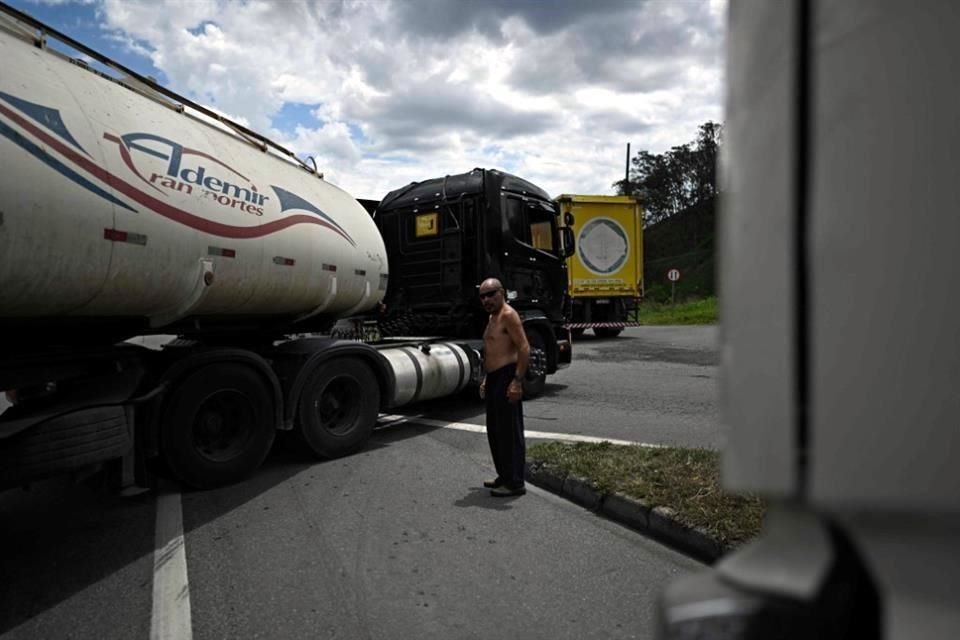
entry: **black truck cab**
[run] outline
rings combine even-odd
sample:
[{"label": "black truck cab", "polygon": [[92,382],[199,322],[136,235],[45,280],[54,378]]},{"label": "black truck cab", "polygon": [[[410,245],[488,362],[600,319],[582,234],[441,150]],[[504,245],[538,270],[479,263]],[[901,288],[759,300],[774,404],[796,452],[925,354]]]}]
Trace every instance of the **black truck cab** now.
[{"label": "black truck cab", "polygon": [[559,209],[544,190],[521,178],[500,171],[478,168],[466,173],[418,182],[388,193],[375,209],[374,217],[386,245],[389,263],[389,281],[381,327],[393,335],[439,335],[479,339],[487,319],[476,293],[482,279],[496,276],[504,285],[509,303],[521,314],[533,347],[541,347],[547,356],[547,373],[569,362],[569,344],[564,345],[565,354],[558,353],[558,340],[567,338],[562,327],[568,307],[566,257],[572,248],[572,233],[560,224]]}]

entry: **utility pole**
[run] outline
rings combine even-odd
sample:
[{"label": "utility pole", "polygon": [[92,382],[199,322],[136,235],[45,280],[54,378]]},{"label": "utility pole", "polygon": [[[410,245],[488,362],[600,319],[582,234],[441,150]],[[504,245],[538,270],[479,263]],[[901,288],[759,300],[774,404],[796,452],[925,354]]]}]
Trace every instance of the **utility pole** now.
[{"label": "utility pole", "polygon": [[626,146],[625,178],[624,181],[624,195],[630,195],[629,167],[630,163],[630,143],[628,142]]}]

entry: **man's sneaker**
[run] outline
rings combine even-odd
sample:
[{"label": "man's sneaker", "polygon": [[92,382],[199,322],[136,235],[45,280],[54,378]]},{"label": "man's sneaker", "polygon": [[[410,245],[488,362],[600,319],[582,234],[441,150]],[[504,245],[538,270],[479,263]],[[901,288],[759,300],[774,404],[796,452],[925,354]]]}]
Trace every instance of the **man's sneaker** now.
[{"label": "man's sneaker", "polygon": [[488,488],[491,489],[503,485],[503,481],[498,478],[491,481],[484,481],[483,484],[484,488]]},{"label": "man's sneaker", "polygon": [[503,485],[492,488],[490,492],[493,497],[503,497],[520,496],[525,494],[526,490],[524,486],[515,487],[511,487],[507,485]]}]

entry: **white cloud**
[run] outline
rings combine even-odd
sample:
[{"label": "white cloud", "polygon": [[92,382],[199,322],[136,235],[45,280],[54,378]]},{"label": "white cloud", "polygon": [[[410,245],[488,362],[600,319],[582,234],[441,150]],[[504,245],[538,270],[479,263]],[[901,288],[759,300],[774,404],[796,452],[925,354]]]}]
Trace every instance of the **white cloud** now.
[{"label": "white cloud", "polygon": [[[599,3],[559,0],[549,3],[496,0],[460,3],[443,0],[291,0],[285,1],[169,0],[163,8],[154,0],[102,0],[98,9],[106,34],[147,57],[166,76],[170,87],[279,140],[302,156],[313,155],[328,178],[360,197],[378,197],[409,182],[484,166],[506,169],[539,184],[551,193],[610,192],[610,184],[622,177],[625,145],[657,151],[691,140],[702,121],[721,119],[724,0],[670,3],[611,0]],[[316,105],[309,119],[280,130],[273,129],[284,103]]]},{"label": "white cloud", "polygon": [[57,6],[68,5],[72,4],[77,5],[93,5],[98,0],[27,0],[32,4],[40,5]]}]

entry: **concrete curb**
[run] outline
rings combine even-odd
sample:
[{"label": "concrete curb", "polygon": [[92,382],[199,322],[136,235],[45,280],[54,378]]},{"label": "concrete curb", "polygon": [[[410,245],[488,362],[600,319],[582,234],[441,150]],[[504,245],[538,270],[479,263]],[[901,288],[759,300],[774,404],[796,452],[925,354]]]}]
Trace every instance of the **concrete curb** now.
[{"label": "concrete curb", "polygon": [[526,464],[526,478],[528,482],[566,498],[588,509],[655,539],[697,559],[711,564],[721,557],[726,551],[720,542],[699,528],[692,528],[676,520],[674,512],[669,508],[660,506],[652,508],[628,496],[617,493],[609,494],[603,493],[586,479],[573,476],[565,476],[534,459]]}]

